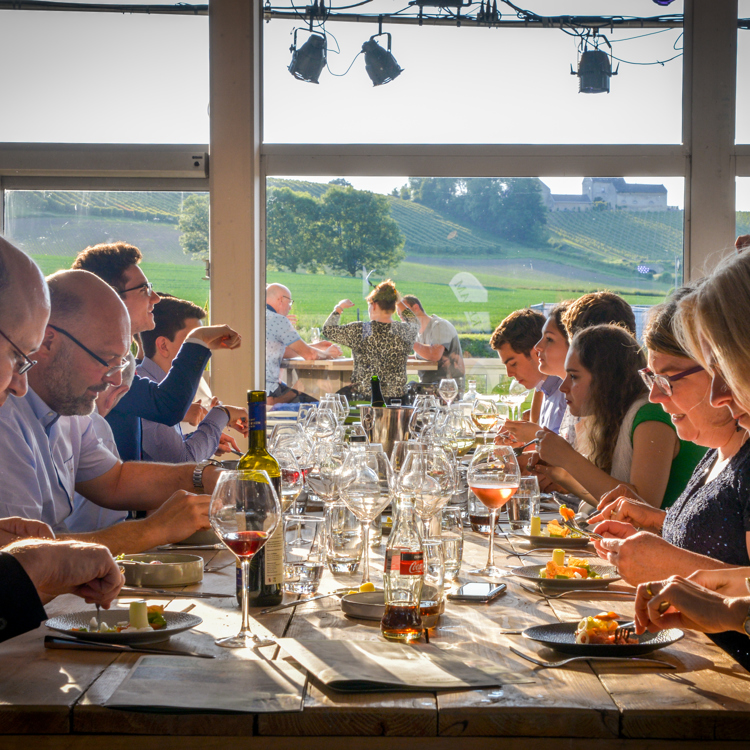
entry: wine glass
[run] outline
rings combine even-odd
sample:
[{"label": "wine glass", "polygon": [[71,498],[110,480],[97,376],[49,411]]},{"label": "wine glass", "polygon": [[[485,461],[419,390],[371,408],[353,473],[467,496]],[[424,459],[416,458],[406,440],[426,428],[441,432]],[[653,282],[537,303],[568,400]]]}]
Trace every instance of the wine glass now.
[{"label": "wine glass", "polygon": [[390,463],[381,446],[364,446],[356,445],[351,448],[341,469],[339,481],[343,501],[359,520],[362,528],[363,548],[362,558],[363,562],[362,583],[370,582],[369,567],[370,546],[369,541],[370,525],[392,500],[392,471]]},{"label": "wine glass", "polygon": [[310,414],[305,422],[305,431],[308,437],[315,442],[333,437],[337,430],[338,426],[338,418],[330,404],[327,405],[321,402],[320,406]]},{"label": "wine glass", "polygon": [[494,426],[498,418],[498,403],[493,399],[486,397],[479,397],[474,402],[472,409],[472,419],[477,428],[483,433],[483,441],[486,445],[488,431]]},{"label": "wine glass", "polygon": [[488,561],[485,568],[470,571],[471,574],[495,578],[505,575],[506,571],[494,566],[494,538],[497,510],[505,505],[518,489],[520,480],[520,470],[512,447],[491,444],[481,446],[470,463],[467,477],[470,490],[490,511],[490,531]]},{"label": "wine glass", "polygon": [[456,380],[452,378],[445,378],[440,380],[438,390],[438,392],[441,397],[446,403],[446,407],[449,407],[458,394],[458,386]]},{"label": "wine glass", "polygon": [[408,452],[413,450],[422,451],[428,450],[428,443],[415,440],[407,440],[403,441],[396,441],[393,447],[390,459],[393,472],[398,475],[402,468]]},{"label": "wine glass", "polygon": [[298,514],[302,512],[302,508],[295,506],[304,488],[304,475],[294,454],[289,448],[282,447],[274,450],[274,457],[278,462],[281,472],[281,495],[280,500],[283,514],[294,506],[294,512]]},{"label": "wine glass", "polygon": [[238,635],[216,640],[217,645],[228,648],[250,648],[275,644],[273,640],[261,639],[250,631],[248,624],[248,606],[247,591],[250,563],[253,557],[273,534],[281,516],[281,508],[278,496],[266,472],[257,470],[222,471],[214,490],[209,508],[209,520],[212,527],[222,541],[239,560],[241,564],[242,623]]},{"label": "wine glass", "polygon": [[451,499],[455,486],[455,477],[451,461],[445,450],[437,446],[430,446],[425,451],[417,450],[408,451],[396,483],[396,490],[399,496],[413,499],[416,511],[422,522],[423,528],[422,538],[428,538],[430,519]]},{"label": "wine glass", "polygon": [[338,477],[349,450],[346,445],[339,443],[319,443],[311,453],[310,469],[306,477],[307,484],[314,494],[319,497],[327,504],[331,502],[336,494]]},{"label": "wine glass", "polygon": [[516,420],[520,419],[520,407],[525,401],[529,394],[529,390],[513,377],[510,383],[508,390],[508,399],[510,403],[514,408]]}]

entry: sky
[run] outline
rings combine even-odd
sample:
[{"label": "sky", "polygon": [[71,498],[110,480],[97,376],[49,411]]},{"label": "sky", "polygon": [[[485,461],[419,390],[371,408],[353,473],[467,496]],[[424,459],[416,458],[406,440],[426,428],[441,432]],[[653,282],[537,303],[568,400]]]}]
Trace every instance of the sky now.
[{"label": "sky", "polygon": [[[569,73],[577,60],[577,39],[555,29],[514,30],[471,27],[385,26],[392,34],[392,51],[405,72],[389,84],[374,88],[365,73],[360,45],[378,30],[374,24],[327,23],[329,66],[317,85],[296,81],[287,71],[295,23],[274,20],[264,25],[266,106],[263,136],[267,142],[432,143],[679,143],[681,132],[681,58],[659,65],[620,64],[609,94],[587,95],[577,93],[577,78]],[[0,141],[152,143],[206,143],[208,139],[208,21],[207,17],[11,11],[0,11],[0,63],[14,74],[4,76]],[[625,30],[608,34],[618,57],[640,63],[664,60],[679,53],[680,31]],[[682,12],[681,0],[664,9],[645,0],[530,0],[520,5],[541,14],[560,13],[621,13],[647,15]],[[750,142],[750,33],[741,31],[738,76],[738,142]],[[404,176],[349,179],[357,187],[386,192],[407,182]],[[668,187],[670,205],[682,206],[683,178],[627,178],[631,181],[661,182]],[[580,192],[581,178],[543,178],[554,192]],[[405,8],[406,1],[376,0],[358,12]],[[750,211],[750,179],[739,181],[738,208]],[[740,0],[741,13],[750,14],[750,1]],[[301,44],[308,36],[304,27],[297,33]],[[500,3],[502,13],[513,13]]]}]

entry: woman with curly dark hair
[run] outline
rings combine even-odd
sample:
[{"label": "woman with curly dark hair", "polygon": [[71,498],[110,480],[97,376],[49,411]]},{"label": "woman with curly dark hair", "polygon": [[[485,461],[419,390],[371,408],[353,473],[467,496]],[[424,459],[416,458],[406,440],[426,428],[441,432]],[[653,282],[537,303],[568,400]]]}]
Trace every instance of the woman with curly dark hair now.
[{"label": "woman with curly dark hair", "polygon": [[[406,389],[406,368],[407,358],[419,333],[420,325],[416,317],[400,300],[399,294],[391,279],[380,283],[367,298],[370,321],[359,321],[343,325],[339,324],[343,309],[355,306],[351,300],[346,299],[339,302],[323,325],[322,334],[325,338],[351,348],[354,360],[351,386],[346,388],[347,396],[369,400],[371,389],[371,375],[379,375],[383,395],[386,399],[403,397]],[[403,322],[393,321],[392,317],[398,305]]]},{"label": "woman with curly dark hair", "polygon": [[573,336],[565,364],[566,377],[560,389],[564,394],[571,414],[582,418],[577,429],[576,450],[554,433],[540,433],[539,458],[532,470],[549,477],[571,491],[596,504],[601,496],[621,483],[629,484],[642,498],[655,507],[668,507],[684,488],[670,481],[674,462],[683,447],[670,418],[659,405],[648,403],[648,391],[639,373],[646,363],[638,342],[627,330],[615,325],[596,325],[582,330]]}]

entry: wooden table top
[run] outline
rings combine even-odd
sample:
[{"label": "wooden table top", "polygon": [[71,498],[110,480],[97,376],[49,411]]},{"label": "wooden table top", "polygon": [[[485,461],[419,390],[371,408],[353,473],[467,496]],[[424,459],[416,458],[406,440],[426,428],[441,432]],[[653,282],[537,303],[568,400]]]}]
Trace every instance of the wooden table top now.
[{"label": "wooden table top", "polygon": [[[632,617],[633,600],[608,596],[606,591],[552,601],[520,588],[519,580],[509,576],[507,593],[489,604],[469,604],[447,601],[446,611],[430,639],[433,644],[463,647],[503,666],[533,678],[533,682],[472,691],[354,694],[337,693],[308,678],[302,712],[251,715],[152,713],[106,709],[104,705],[140,656],[43,649],[44,626],[0,645],[0,747],[9,749],[86,747],[95,750],[119,748],[225,750],[235,736],[253,736],[246,741],[251,748],[320,748],[323,736],[326,750],[375,747],[396,750],[425,746],[447,750],[459,747],[486,750],[486,738],[494,738],[492,747],[603,750],[617,747],[678,748],[706,747],[706,740],[726,748],[747,748],[750,731],[750,675],[703,635],[688,632],[683,640],[655,653],[678,668],[670,670],[604,662],[581,662],[564,669],[540,669],[511,653],[509,645],[551,661],[560,656],[518,636],[501,634],[499,629],[519,629],[535,624],[574,620],[607,609]],[[286,637],[369,640],[380,638],[379,623],[350,619],[343,615],[334,596],[252,620],[253,630]],[[167,600],[169,610],[182,610],[191,603],[204,624],[169,640],[173,647],[215,654],[218,659],[287,658],[275,645],[250,654],[216,647],[213,639],[237,632],[240,616],[234,599]],[[472,580],[464,572],[485,562],[488,540],[467,530],[461,580]],[[186,591],[234,592],[234,567],[228,567]],[[47,606],[48,616],[90,608],[74,596],[62,596]],[[358,577],[325,574],[321,593],[356,583]],[[373,579],[380,581],[383,546],[373,554]],[[230,562],[229,551],[200,553],[210,562]],[[520,563],[496,548],[496,563],[513,567]],[[543,564],[550,555],[541,552],[523,560]],[[611,588],[630,589],[620,581]],[[506,547],[513,539],[499,538]]]}]

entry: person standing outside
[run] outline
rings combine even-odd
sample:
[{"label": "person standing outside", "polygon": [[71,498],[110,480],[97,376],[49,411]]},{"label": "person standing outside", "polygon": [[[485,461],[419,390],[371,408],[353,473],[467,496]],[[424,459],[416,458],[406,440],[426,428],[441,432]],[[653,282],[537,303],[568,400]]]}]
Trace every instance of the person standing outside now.
[{"label": "person standing outside", "polygon": [[414,350],[418,357],[427,361],[436,362],[439,367],[435,370],[423,370],[418,372],[421,383],[438,383],[443,379],[454,379],[458,385],[459,393],[463,393],[465,369],[460,341],[456,329],[449,321],[434,314],[428,315],[419,299],[413,295],[404,295],[399,302],[415,315],[420,325],[420,330],[414,345]]},{"label": "person standing outside", "polygon": [[281,381],[280,376],[281,362],[285,357],[301,357],[306,360],[334,359],[341,356],[341,350],[335,345],[325,341],[310,345],[306,344],[295,329],[296,316],[289,314],[293,301],[290,290],[281,284],[271,283],[266,287],[266,388],[268,405],[284,403],[306,403],[318,401],[311,396],[296,390]]}]

